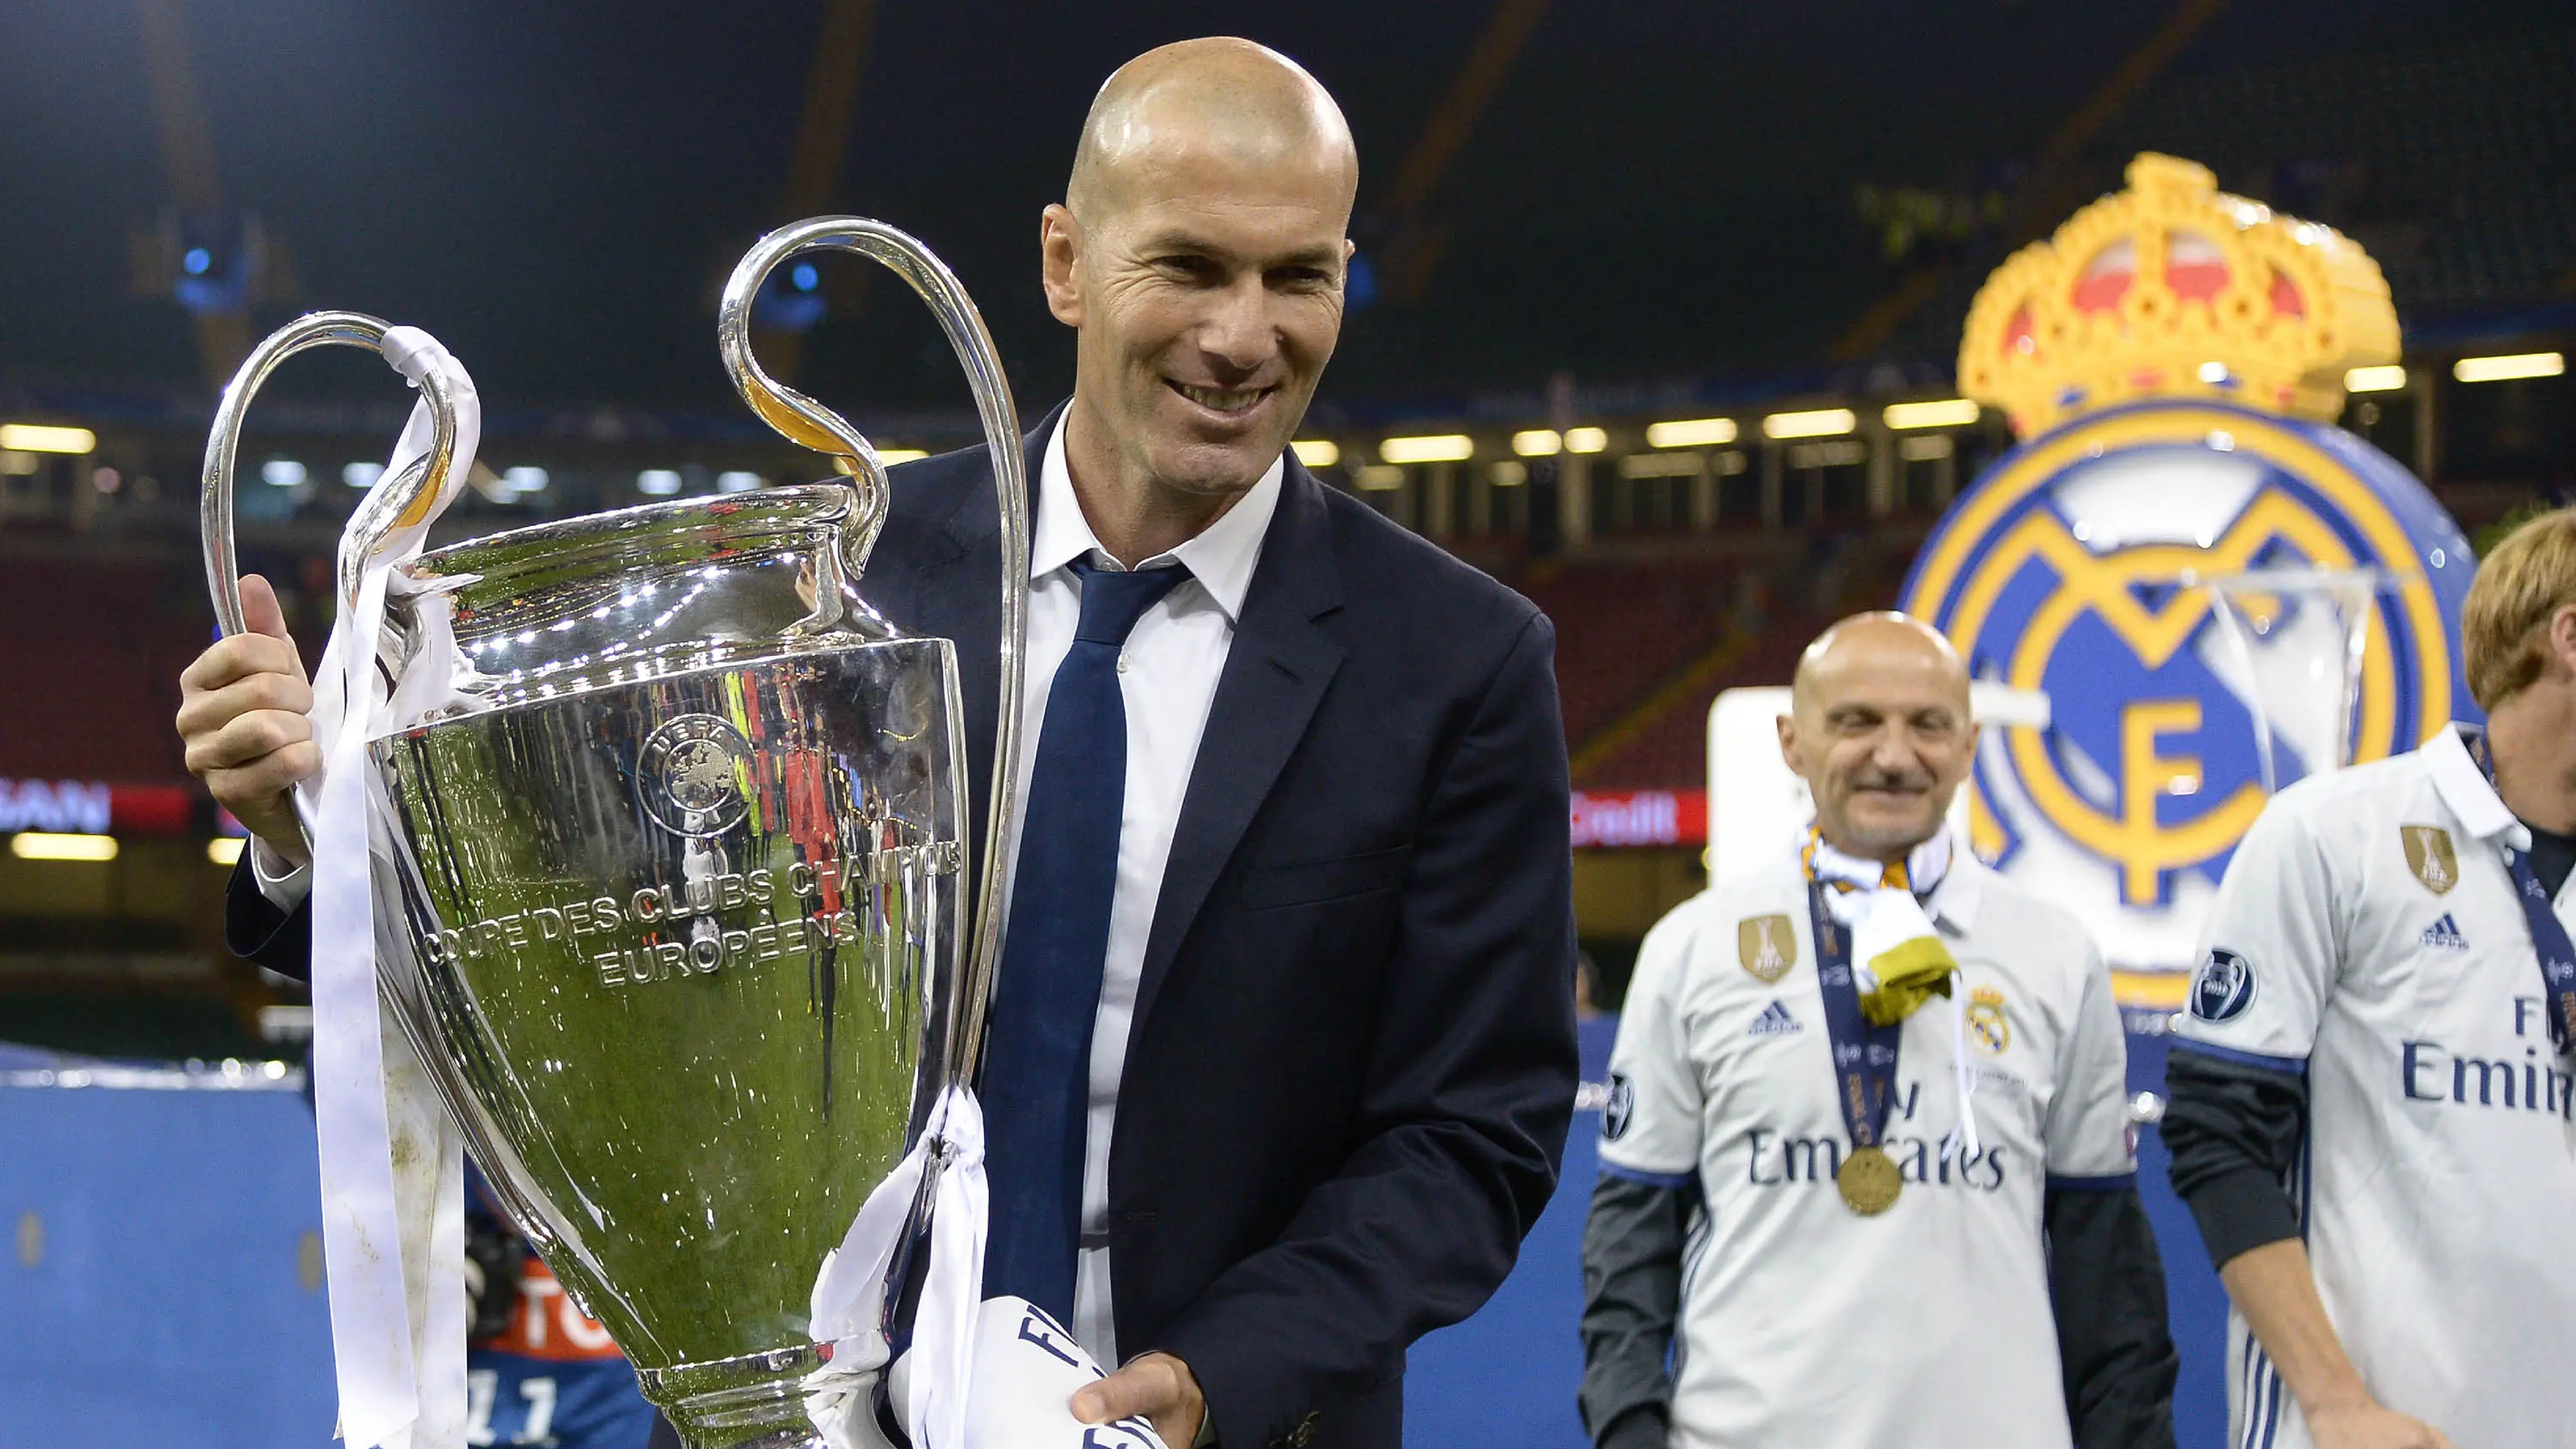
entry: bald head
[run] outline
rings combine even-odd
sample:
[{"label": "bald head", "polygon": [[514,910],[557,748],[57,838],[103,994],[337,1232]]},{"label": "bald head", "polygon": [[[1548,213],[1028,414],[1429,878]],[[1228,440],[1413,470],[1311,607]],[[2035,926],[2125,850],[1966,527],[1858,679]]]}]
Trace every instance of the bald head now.
[{"label": "bald head", "polygon": [[1924,684],[1953,700],[1963,718],[1969,706],[1969,676],[1964,662],[1945,636],[1920,620],[1898,612],[1886,611],[1853,615],[1829,627],[1802,652],[1793,679],[1793,708],[1803,708],[1823,691],[1839,688],[1852,676],[1879,676],[1893,672],[1919,676]]},{"label": "bald head", "polygon": [[1865,857],[1896,861],[1937,831],[1974,757],[1976,737],[1966,665],[1944,636],[1920,621],[1898,613],[1869,613],[1846,618],[1817,638],[1801,656],[1794,679],[1792,711],[1778,722],[1784,761],[1810,785],[1821,832],[1838,848]]},{"label": "bald head", "polygon": [[1075,395],[1062,433],[1076,493],[1101,543],[1120,558],[1151,557],[1202,531],[1278,465],[1339,338],[1357,167],[1350,131],[1329,94],[1294,62],[1249,41],[1214,37],[1159,47],[1122,66],[1102,87],[1084,124],[1065,203],[1046,208],[1040,227],[1042,277],[1052,315],[1077,331]]},{"label": "bald head", "polygon": [[1319,82],[1287,57],[1248,40],[1211,36],[1162,46],[1138,56],[1113,73],[1098,92],[1083,126],[1067,191],[1067,204],[1084,227],[1096,226],[1134,199],[1158,172],[1194,161],[1215,160],[1255,171],[1309,175],[1337,195],[1346,216],[1358,186],[1356,149],[1340,109]]}]

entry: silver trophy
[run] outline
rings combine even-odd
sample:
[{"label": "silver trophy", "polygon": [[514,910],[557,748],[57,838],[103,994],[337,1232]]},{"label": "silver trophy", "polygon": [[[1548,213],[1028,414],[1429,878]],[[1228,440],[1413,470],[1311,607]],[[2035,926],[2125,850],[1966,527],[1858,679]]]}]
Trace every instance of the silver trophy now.
[{"label": "silver trophy", "polygon": [[[423,725],[372,741],[379,988],[501,1199],[581,1309],[604,1324],[692,1449],[821,1445],[799,1385],[830,1356],[807,1321],[818,1272],[870,1192],[905,1155],[916,1106],[974,1074],[998,943],[998,853],[988,847],[971,950],[967,940],[965,748],[953,643],[908,635],[869,606],[859,585],[888,504],[888,480],[869,442],[830,409],[766,376],[749,352],[750,303],[773,266],[811,247],[851,250],[891,266],[928,302],[967,369],[990,448],[1004,544],[1000,698],[1017,699],[1026,587],[1026,482],[1015,414],[996,349],[960,284],[921,243],[873,220],[822,217],[766,236],[732,273],[718,318],[722,355],[743,397],[781,433],[834,459],[838,480],[653,505],[495,534],[422,554],[388,612],[380,658],[397,677],[442,609],[456,644],[448,704]],[[232,466],[243,415],[263,379],[288,356],[320,345],[382,346],[383,322],[342,312],[307,316],[265,340],[228,388],[208,445],[203,538],[217,617],[228,634],[244,629],[232,539]],[[375,542],[440,488],[453,431],[444,390],[430,387],[441,434],[423,468],[381,482],[353,517],[339,560],[344,605]],[[989,822],[1011,820],[1016,710],[1000,711]]]}]

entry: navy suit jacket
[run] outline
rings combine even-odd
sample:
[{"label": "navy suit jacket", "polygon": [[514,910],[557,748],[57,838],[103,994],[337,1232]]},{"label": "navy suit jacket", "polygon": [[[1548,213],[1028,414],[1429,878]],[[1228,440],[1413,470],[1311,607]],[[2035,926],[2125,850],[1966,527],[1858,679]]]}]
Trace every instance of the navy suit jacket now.
[{"label": "navy suit jacket", "polygon": [[[1402,1369],[1411,1341],[1478,1308],[1502,1280],[1553,1190],[1577,1081],[1566,756],[1554,683],[1552,626],[1528,601],[1315,479],[1292,457],[1203,734],[1150,930],[1121,1089],[1108,1175],[1113,1296],[1121,1351],[1170,1350],[1193,1368],[1225,1446],[1399,1446]],[[859,591],[902,628],[957,640],[979,845],[997,714],[1000,554],[994,484],[982,447],[895,468],[890,516]],[[238,877],[232,903],[236,944],[300,968],[302,920],[283,921]],[[1033,481],[1052,417],[1025,441]]]}]

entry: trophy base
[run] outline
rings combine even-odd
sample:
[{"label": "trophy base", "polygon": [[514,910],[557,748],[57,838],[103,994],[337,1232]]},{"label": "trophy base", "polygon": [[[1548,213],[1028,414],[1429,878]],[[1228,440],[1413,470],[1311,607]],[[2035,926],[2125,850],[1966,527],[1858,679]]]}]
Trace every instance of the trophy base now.
[{"label": "trophy base", "polygon": [[807,1414],[805,1379],[828,1362],[828,1348],[812,1344],[732,1358],[637,1371],[644,1395],[665,1413],[686,1449],[830,1449],[826,1437]]}]

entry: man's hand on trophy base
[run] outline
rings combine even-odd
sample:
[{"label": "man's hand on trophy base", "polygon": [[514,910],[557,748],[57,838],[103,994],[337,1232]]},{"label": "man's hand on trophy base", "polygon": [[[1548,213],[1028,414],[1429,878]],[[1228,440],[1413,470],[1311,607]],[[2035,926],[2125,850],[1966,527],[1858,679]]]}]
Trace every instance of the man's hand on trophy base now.
[{"label": "man's hand on trophy base", "polygon": [[1076,1392],[1069,1401],[1074,1416],[1086,1424],[1103,1424],[1140,1415],[1151,1423],[1157,1435],[1173,1449],[1187,1449],[1197,1441],[1206,1416],[1206,1403],[1199,1385],[1187,1364],[1170,1353],[1150,1352],[1133,1359],[1115,1373]]},{"label": "man's hand on trophy base", "polygon": [[300,866],[309,858],[290,794],[294,785],[320,771],[322,761],[311,731],[312,691],[276,596],[265,579],[252,574],[242,578],[241,597],[249,631],[216,642],[187,667],[181,676],[182,702],[176,721],[185,749],[185,764],[249,831],[290,863]]}]

